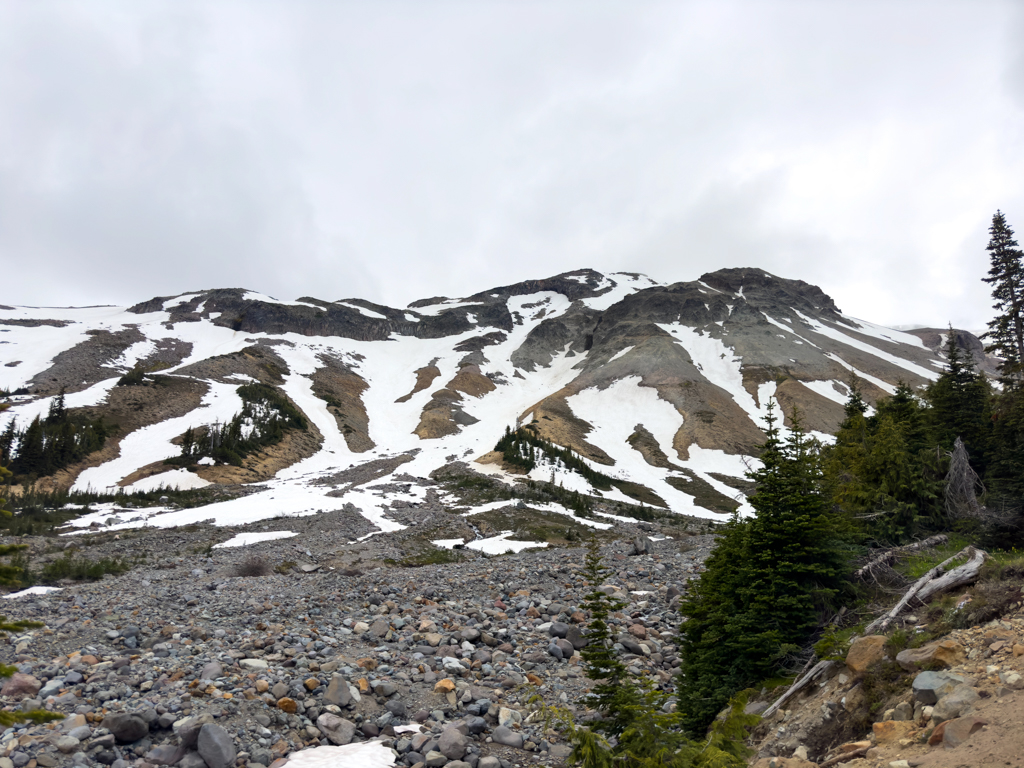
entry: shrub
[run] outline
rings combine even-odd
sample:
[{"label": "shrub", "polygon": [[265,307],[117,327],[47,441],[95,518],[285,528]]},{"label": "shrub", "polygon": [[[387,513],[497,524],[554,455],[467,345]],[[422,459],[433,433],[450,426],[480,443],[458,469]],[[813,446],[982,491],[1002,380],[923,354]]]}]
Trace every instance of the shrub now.
[{"label": "shrub", "polygon": [[264,556],[256,553],[251,553],[233,566],[232,570],[232,574],[237,577],[261,577],[269,575],[273,570],[270,564]]}]

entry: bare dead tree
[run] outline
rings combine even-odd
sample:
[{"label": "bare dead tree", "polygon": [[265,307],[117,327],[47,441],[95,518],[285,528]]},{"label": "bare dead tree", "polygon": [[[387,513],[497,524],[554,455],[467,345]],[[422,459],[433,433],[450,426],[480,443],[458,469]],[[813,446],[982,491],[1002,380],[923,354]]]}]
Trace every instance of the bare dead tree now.
[{"label": "bare dead tree", "polygon": [[950,464],[945,483],[945,510],[950,520],[973,519],[979,520],[987,517],[986,511],[978,501],[978,496],[985,494],[985,488],[980,478],[970,465],[968,454],[960,438],[956,437],[953,450],[949,454]]}]

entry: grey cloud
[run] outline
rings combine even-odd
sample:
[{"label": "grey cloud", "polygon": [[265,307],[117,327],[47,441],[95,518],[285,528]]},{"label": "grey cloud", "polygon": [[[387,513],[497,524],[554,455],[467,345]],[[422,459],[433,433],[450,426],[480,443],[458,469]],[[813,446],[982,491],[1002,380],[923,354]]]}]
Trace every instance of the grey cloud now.
[{"label": "grey cloud", "polygon": [[204,287],[242,285],[283,298],[360,296],[397,306],[430,294],[462,295],[495,285],[580,268],[639,270],[670,283],[722,266],[753,266],[819,284],[849,313],[877,321],[981,326],[988,317],[984,248],[989,217],[1000,206],[1024,233],[1024,143],[1019,130],[1024,87],[1023,22],[1013,3],[354,3],[28,3],[0,0],[0,251],[8,276],[1,302],[49,304],[123,302]]}]

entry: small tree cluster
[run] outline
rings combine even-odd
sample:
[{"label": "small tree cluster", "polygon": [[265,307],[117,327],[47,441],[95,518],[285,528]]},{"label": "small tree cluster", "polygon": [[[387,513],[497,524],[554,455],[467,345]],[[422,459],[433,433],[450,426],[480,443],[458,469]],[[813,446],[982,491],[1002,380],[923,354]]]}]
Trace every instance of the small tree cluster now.
[{"label": "small tree cluster", "polygon": [[47,476],[81,460],[86,456],[102,447],[113,430],[105,424],[102,419],[94,420],[72,417],[65,404],[65,395],[62,391],[51,403],[47,416],[34,418],[24,430],[18,429],[16,420],[12,419],[0,435],[0,463],[7,465],[15,476]]},{"label": "small tree cluster", "polygon": [[243,409],[226,423],[210,425],[199,430],[189,427],[182,437],[181,463],[194,463],[205,456],[224,463],[240,465],[245,456],[281,441],[289,429],[307,430],[307,421],[301,412],[285,397],[275,389],[263,384],[254,383],[241,386],[236,390],[243,401]]}]

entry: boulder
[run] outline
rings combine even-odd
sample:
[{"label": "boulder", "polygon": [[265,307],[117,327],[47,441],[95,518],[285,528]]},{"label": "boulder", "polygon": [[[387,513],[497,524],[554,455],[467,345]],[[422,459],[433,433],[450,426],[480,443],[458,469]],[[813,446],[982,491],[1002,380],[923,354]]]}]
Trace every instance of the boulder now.
[{"label": "boulder", "polygon": [[932,733],[928,741],[928,745],[935,746],[941,743],[948,748],[954,748],[967,741],[971,735],[988,724],[985,720],[975,717],[961,717],[941,723]]},{"label": "boulder", "polygon": [[205,680],[211,680],[211,681],[223,676],[223,670],[222,666],[218,661],[214,660],[207,663],[201,670],[199,678]]},{"label": "boulder", "polygon": [[213,716],[207,713],[197,717],[189,718],[174,724],[174,731],[178,735],[181,745],[187,749],[194,749],[196,745],[200,731],[203,725],[214,722]]},{"label": "boulder", "polygon": [[41,682],[34,676],[27,674],[16,672],[5,682],[0,690],[0,695],[7,696],[20,700],[25,697],[34,697],[41,689]]},{"label": "boulder", "polygon": [[101,726],[108,729],[118,742],[123,743],[135,742],[149,734],[149,726],[143,719],[135,715],[123,713],[109,715],[103,719]]},{"label": "boulder", "polygon": [[323,713],[317,719],[316,723],[317,727],[331,743],[340,746],[350,743],[355,733],[356,725],[350,721],[331,713]]},{"label": "boulder", "polygon": [[197,751],[209,768],[228,768],[235,763],[237,753],[231,736],[223,727],[214,723],[205,723],[200,730],[197,742]]},{"label": "boulder", "polygon": [[979,694],[972,688],[966,685],[958,685],[955,689],[938,700],[934,707],[932,715],[935,722],[939,723],[959,717],[965,710],[980,698]]},{"label": "boulder", "polygon": [[926,671],[918,674],[913,681],[912,686],[915,701],[925,705],[935,705],[940,698],[952,692],[957,686],[965,683],[966,679],[958,675],[946,672]]},{"label": "boulder", "polygon": [[450,760],[458,760],[465,754],[467,743],[466,736],[458,729],[452,726],[448,726],[442,733],[438,741],[437,751],[441,752]]},{"label": "boulder", "polygon": [[964,663],[967,659],[966,650],[958,643],[948,638],[935,641],[916,649],[907,649],[897,654],[896,661],[904,670],[912,672],[935,663],[948,667]]},{"label": "boulder", "polygon": [[863,675],[868,669],[882,660],[885,656],[884,648],[887,638],[881,635],[872,635],[859,638],[851,644],[846,660],[846,665],[855,676]]},{"label": "boulder", "polygon": [[524,741],[523,736],[510,730],[509,728],[502,726],[497,726],[492,733],[492,738],[495,743],[516,748],[522,748]]},{"label": "boulder", "polygon": [[328,704],[332,704],[343,708],[348,707],[351,703],[351,693],[348,682],[342,677],[338,675],[333,675],[326,691],[323,696],[323,701]]}]

